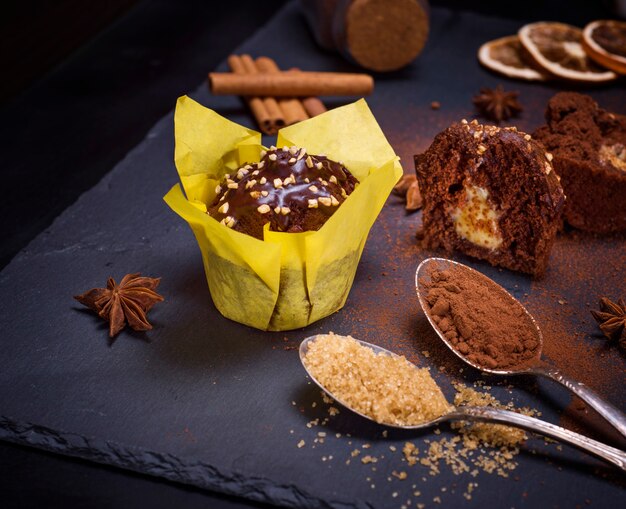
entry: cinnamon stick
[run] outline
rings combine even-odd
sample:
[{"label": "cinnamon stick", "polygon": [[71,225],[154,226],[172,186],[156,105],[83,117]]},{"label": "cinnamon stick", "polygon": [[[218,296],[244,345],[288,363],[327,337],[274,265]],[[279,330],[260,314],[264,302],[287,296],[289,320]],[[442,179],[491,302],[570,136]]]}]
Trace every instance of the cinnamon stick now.
[{"label": "cinnamon stick", "polygon": [[231,73],[209,73],[209,83],[212,93],[218,95],[233,95],[280,97],[337,96],[358,96],[371,94],[373,87],[373,78],[368,74],[320,72],[278,72],[280,73],[265,74],[243,75]]},{"label": "cinnamon stick", "polygon": [[[268,134],[275,134],[279,128],[284,127],[286,123],[285,120],[284,115],[277,102],[273,97],[264,97],[262,99],[263,103],[274,123],[274,132]],[[247,54],[243,54],[240,58],[248,76],[258,74],[258,70],[251,56]]]},{"label": "cinnamon stick", "polygon": [[[296,98],[282,98],[278,100],[278,105],[284,115],[286,124],[289,125],[308,119],[309,117],[301,101]],[[280,69],[274,60],[268,57],[260,57],[256,59],[256,65],[259,71],[263,73],[279,73]]]},{"label": "cinnamon stick", "polygon": [[[303,106],[305,110],[310,117],[314,117],[323,113],[327,111],[327,109],[323,102],[317,97],[310,96],[312,97],[306,97],[301,100]],[[291,71],[296,72],[302,72],[297,68],[292,68]]]},{"label": "cinnamon stick", "polygon": [[[276,131],[274,119],[272,119],[262,99],[258,97],[244,97],[244,101],[246,102],[262,131],[267,134],[275,134]],[[235,55],[230,55],[227,60],[230,68],[233,73],[240,74],[247,74],[247,72],[240,57]]]},{"label": "cinnamon stick", "polygon": [[302,99],[302,103],[306,112],[307,112],[310,117],[314,117],[323,113],[327,111],[327,109],[323,102],[317,97],[310,96]]}]

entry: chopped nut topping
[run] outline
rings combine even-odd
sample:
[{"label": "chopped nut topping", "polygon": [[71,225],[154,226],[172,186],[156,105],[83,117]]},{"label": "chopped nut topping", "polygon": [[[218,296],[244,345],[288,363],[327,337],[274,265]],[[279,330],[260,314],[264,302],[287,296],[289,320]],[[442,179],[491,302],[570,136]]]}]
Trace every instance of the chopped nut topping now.
[{"label": "chopped nut topping", "polygon": [[550,163],[553,159],[553,155],[551,153],[547,152],[545,153],[545,157]]},{"label": "chopped nut topping", "polygon": [[236,189],[238,188],[238,184],[234,182],[230,183],[229,183],[227,187],[231,189]]},{"label": "chopped nut topping", "polygon": [[277,159],[277,155],[275,154],[271,154],[267,157],[272,161],[276,161]]},{"label": "chopped nut topping", "polygon": [[317,169],[321,170],[323,167],[323,166],[322,162],[317,162],[315,165]]},{"label": "chopped nut topping", "polygon": [[290,208],[285,206],[284,206],[280,208],[280,211],[282,215],[286,215],[290,213]]},{"label": "chopped nut topping", "polygon": [[255,179],[252,179],[247,182],[245,186],[245,189],[248,189],[254,186],[257,182]]},{"label": "chopped nut topping", "polygon": [[262,177],[259,182],[262,185],[266,184],[267,181],[266,177]]},{"label": "chopped nut topping", "polygon": [[296,163],[296,158],[293,158],[293,157],[289,159],[288,162],[289,164],[293,164]]},{"label": "chopped nut topping", "polygon": [[258,168],[261,169],[265,166],[265,161],[262,161],[258,163]]},{"label": "chopped nut topping", "polygon": [[308,199],[308,208],[317,208],[318,206],[318,200],[316,199]]},{"label": "chopped nut topping", "polygon": [[274,213],[279,214],[280,214],[281,211],[281,207],[280,206],[276,206],[273,210],[274,210]]},{"label": "chopped nut topping", "polygon": [[226,177],[226,182],[227,184],[231,184],[234,183],[234,180],[233,180],[228,177]]},{"label": "chopped nut topping", "polygon": [[331,175],[330,179],[329,177],[329,182],[331,182],[337,184],[337,178],[333,175]]},{"label": "chopped nut topping", "polygon": [[331,206],[332,202],[331,203],[331,198],[327,197],[320,197],[318,200],[321,204],[327,206]]},{"label": "chopped nut topping", "polygon": [[252,172],[252,176],[257,176],[259,174],[259,170],[256,170]]},{"label": "chopped nut topping", "polygon": [[283,182],[280,178],[276,178],[273,180],[273,184],[275,188],[280,188],[283,186]]},{"label": "chopped nut topping", "polygon": [[269,212],[270,212],[271,209],[269,205],[265,204],[263,204],[258,207],[257,206],[257,211],[261,214],[265,214]]},{"label": "chopped nut topping", "polygon": [[293,147],[290,147],[289,152],[294,155],[298,152],[299,148],[295,146],[291,146]]},{"label": "chopped nut topping", "polygon": [[289,147],[285,146],[282,149],[283,152],[287,152],[289,151]]},{"label": "chopped nut topping", "polygon": [[261,194],[261,192],[257,191],[252,191],[248,194],[254,199],[256,199],[260,198]]},{"label": "chopped nut topping", "polygon": [[305,183],[309,183],[311,181],[307,178],[305,178],[304,181]]},{"label": "chopped nut topping", "polygon": [[487,147],[481,144],[479,144],[477,148],[478,155],[479,154],[483,154],[487,149]]},{"label": "chopped nut topping", "polygon": [[331,195],[331,203],[333,206],[337,206],[339,205],[339,201],[335,198],[336,197]]},{"label": "chopped nut topping", "polygon": [[307,188],[311,191],[311,192],[316,193],[319,191],[318,187],[314,185],[312,185]]},{"label": "chopped nut topping", "polygon": [[306,164],[308,168],[312,168],[313,166],[313,162],[310,156],[307,156],[306,163]]},{"label": "chopped nut topping", "polygon": [[267,151],[266,150],[262,150],[260,153],[260,157],[262,158],[266,156],[265,155],[267,154]]},{"label": "chopped nut topping", "polygon": [[282,182],[284,187],[285,186],[286,186],[293,182],[292,181],[292,179],[290,175],[289,177],[286,177]]},{"label": "chopped nut topping", "polygon": [[228,216],[224,219],[224,223],[227,227],[231,228],[234,226],[235,222],[235,221],[234,217],[230,216]]},{"label": "chopped nut topping", "polygon": [[261,190],[261,195],[264,197],[268,196],[269,192],[268,194],[268,191],[264,190],[262,192]]},{"label": "chopped nut topping", "polygon": [[229,204],[228,202],[225,202],[218,208],[218,212],[224,214],[225,214],[228,212],[229,208]]},{"label": "chopped nut topping", "polygon": [[468,122],[466,119],[462,119],[461,122],[461,123],[465,125],[469,123]]},{"label": "chopped nut topping", "polygon": [[531,135],[527,134],[525,136],[524,134],[524,138],[526,141],[530,141],[531,139]]},{"label": "chopped nut topping", "polygon": [[215,189],[215,193],[218,194],[221,192],[221,186],[218,184]]},{"label": "chopped nut topping", "polygon": [[231,175],[228,173],[224,175],[224,177],[226,180],[230,179]]}]

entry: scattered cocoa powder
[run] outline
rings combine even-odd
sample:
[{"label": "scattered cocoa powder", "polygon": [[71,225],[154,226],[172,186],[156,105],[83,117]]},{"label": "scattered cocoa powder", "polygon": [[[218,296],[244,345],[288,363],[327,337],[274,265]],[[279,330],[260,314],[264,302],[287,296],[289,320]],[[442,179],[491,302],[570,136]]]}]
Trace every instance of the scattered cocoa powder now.
[{"label": "scattered cocoa powder", "polygon": [[478,273],[452,265],[447,270],[433,270],[419,282],[428,290],[426,301],[430,309],[426,310],[441,332],[459,353],[473,363],[492,370],[519,369],[527,367],[537,360],[540,353],[540,343],[532,319],[497,285]]}]

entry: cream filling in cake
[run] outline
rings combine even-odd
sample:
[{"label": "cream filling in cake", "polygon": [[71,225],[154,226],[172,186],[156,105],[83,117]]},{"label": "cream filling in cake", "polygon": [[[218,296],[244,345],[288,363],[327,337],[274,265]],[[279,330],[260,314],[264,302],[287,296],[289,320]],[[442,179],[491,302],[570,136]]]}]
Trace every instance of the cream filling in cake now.
[{"label": "cream filling in cake", "polygon": [[608,164],[622,171],[626,172],[626,146],[622,144],[618,143],[613,145],[602,145],[599,151],[599,159],[604,164]]},{"label": "cream filling in cake", "polygon": [[456,208],[452,210],[451,215],[457,235],[476,245],[492,250],[497,249],[502,243],[502,238],[498,224],[499,213],[489,201],[489,192],[484,188],[473,185],[465,186],[465,201]]}]

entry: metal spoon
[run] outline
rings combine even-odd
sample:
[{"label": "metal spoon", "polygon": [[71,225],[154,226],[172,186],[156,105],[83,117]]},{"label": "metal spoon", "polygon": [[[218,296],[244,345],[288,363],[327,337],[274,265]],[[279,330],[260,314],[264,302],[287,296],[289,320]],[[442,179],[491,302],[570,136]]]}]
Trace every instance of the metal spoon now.
[{"label": "metal spoon", "polygon": [[[460,263],[441,258],[427,258],[417,268],[415,281],[418,298],[428,320],[443,342],[462,360],[476,369],[492,374],[509,375],[527,374],[538,375],[549,378],[559,383],[571,391],[593,408],[624,436],[626,436],[626,416],[618,409],[606,401],[584,384],[568,377],[554,367],[548,365],[540,359],[543,345],[543,338],[540,330],[534,319],[522,304],[503,288],[488,277],[477,271]],[[453,266],[472,273],[505,297],[510,299],[512,305],[516,306],[529,317],[535,328],[536,336],[539,346],[534,364],[524,369],[490,369],[476,363],[463,356],[450,342],[439,329],[433,320],[428,310],[426,299],[427,291],[423,283],[430,281],[430,274],[432,270],[444,270]]]},{"label": "metal spoon", "polygon": [[[626,453],[620,450],[571,431],[533,417],[528,416],[511,411],[489,407],[455,406],[447,413],[435,419],[418,424],[408,425],[400,425],[388,423],[378,423],[390,427],[402,429],[420,429],[430,427],[451,420],[461,420],[498,423],[523,429],[540,434],[576,447],[610,463],[626,472]],[[300,345],[299,354],[302,365],[314,382],[324,391],[338,403],[366,419],[373,420],[371,417],[356,410],[330,391],[311,373],[307,367],[305,359],[309,344],[317,339],[318,335],[305,338]],[[377,353],[396,356],[396,354],[378,346],[357,340],[360,344],[373,350]]]}]

